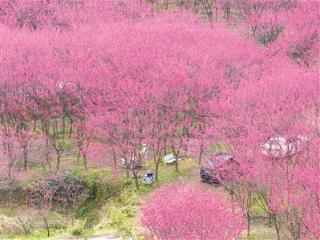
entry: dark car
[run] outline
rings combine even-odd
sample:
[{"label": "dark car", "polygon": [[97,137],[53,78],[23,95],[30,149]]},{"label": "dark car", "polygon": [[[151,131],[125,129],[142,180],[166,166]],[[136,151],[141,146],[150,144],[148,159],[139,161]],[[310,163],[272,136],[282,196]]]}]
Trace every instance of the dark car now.
[{"label": "dark car", "polygon": [[224,181],[230,181],[234,177],[237,172],[239,165],[239,163],[235,161],[233,156],[229,154],[219,153],[213,155],[210,160],[206,161],[201,167],[200,172],[200,176],[204,182],[207,182],[211,184],[220,184]]}]

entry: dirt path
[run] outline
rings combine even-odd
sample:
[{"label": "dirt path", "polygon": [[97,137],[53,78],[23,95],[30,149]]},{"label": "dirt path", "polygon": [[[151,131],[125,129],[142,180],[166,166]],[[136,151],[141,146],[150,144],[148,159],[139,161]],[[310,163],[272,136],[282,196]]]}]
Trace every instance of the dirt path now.
[{"label": "dirt path", "polygon": [[[122,238],[118,237],[113,234],[109,233],[105,233],[107,234],[99,234],[86,238],[89,240],[122,240]],[[58,240],[83,240],[84,238],[75,237],[72,237],[68,238],[55,238]]]},{"label": "dirt path", "polygon": [[103,234],[94,236],[88,238],[88,240],[121,240],[121,238],[114,236],[116,235],[110,234]]}]

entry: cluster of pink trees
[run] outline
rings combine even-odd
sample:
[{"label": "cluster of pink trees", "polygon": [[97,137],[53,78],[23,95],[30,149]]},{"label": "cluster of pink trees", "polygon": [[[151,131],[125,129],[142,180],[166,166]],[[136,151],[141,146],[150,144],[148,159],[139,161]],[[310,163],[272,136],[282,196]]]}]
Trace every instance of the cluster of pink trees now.
[{"label": "cluster of pink trees", "polygon": [[[2,1],[0,5],[0,126],[0,173],[12,178],[15,172],[21,169],[28,170],[31,166],[30,161],[38,160],[44,168],[53,173],[63,167],[64,155],[76,145],[78,149],[78,159],[82,159],[87,169],[89,161],[113,165],[116,170],[120,158],[125,159],[127,173],[132,175],[138,188],[139,169],[133,166],[153,159],[156,167],[156,180],[163,155],[170,150],[177,158],[182,154],[191,154],[201,162],[202,155],[205,149],[218,141],[229,147],[240,165],[241,174],[233,184],[225,186],[244,211],[248,221],[248,234],[250,230],[250,207],[253,200],[262,205],[273,222],[280,240],[282,231],[289,232],[293,239],[307,239],[320,237],[316,226],[319,221],[319,170],[317,145],[319,141],[319,84],[317,55],[319,43],[318,30],[319,22],[318,3],[310,1],[263,1],[259,0],[219,1],[156,1],[152,4],[145,4],[140,1],[113,1]],[[263,154],[262,145],[272,137],[282,137],[299,145],[299,150],[278,159]],[[295,139],[300,137],[307,139],[307,146],[300,146]],[[206,14],[210,24],[196,14],[197,12]],[[142,147],[148,145],[148,156],[141,154]],[[179,161],[175,161],[175,169],[179,171]],[[164,5],[169,11],[162,11]]]},{"label": "cluster of pink trees", "polygon": [[150,231],[149,234],[157,239],[171,240],[176,239],[183,239],[187,240],[196,239],[228,240],[237,238],[242,230],[244,223],[242,216],[241,209],[231,202],[226,200],[221,196],[216,195],[203,189],[196,189],[190,185],[181,184],[179,185],[166,185],[159,190],[147,200],[145,206],[142,208],[143,216],[141,220],[143,225]]}]

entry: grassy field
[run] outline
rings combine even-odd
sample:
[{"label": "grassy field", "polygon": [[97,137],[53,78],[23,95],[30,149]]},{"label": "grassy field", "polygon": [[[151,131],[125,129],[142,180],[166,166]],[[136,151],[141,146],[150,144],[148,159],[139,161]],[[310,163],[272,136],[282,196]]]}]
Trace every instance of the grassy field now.
[{"label": "grassy field", "polygon": [[[80,163],[78,167],[73,167],[69,174],[79,177],[84,177],[89,184],[97,181],[102,183],[107,182],[112,183],[110,189],[98,191],[96,199],[88,202],[79,209],[76,210],[73,220],[67,219],[65,216],[55,212],[50,212],[48,217],[51,227],[50,233],[51,237],[47,238],[47,233],[42,223],[28,217],[37,213],[28,210],[16,212],[2,207],[0,214],[0,239],[90,239],[89,236],[99,235],[110,233],[122,239],[143,239],[142,234],[143,230],[139,224],[140,210],[141,203],[157,188],[164,184],[185,181],[192,184],[200,185],[211,191],[225,192],[222,188],[202,183],[199,177],[199,168],[198,164],[195,160],[188,158],[180,160],[180,170],[177,174],[173,165],[164,165],[162,162],[159,171],[159,181],[152,185],[142,185],[142,177],[138,178],[142,186],[138,192],[135,188],[133,179],[124,177],[126,172],[121,172],[122,177],[119,177],[116,181],[112,176],[110,168],[98,168],[90,167],[88,173],[84,171]],[[257,206],[252,206],[253,218],[251,240],[262,240],[275,239],[274,230],[267,225],[267,219],[262,210]],[[33,222],[33,226],[29,227],[35,229],[26,236],[21,230],[21,224],[17,219],[17,215],[27,222]],[[141,177],[146,169],[154,169],[154,164],[151,160],[146,167],[140,173]],[[247,239],[244,229],[244,235],[239,239],[243,240]]]}]

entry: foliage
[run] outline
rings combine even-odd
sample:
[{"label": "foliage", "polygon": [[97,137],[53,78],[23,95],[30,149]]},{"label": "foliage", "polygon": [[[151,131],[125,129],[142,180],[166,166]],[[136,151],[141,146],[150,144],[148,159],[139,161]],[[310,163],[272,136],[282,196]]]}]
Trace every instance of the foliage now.
[{"label": "foliage", "polygon": [[219,196],[195,188],[191,186],[181,185],[168,185],[161,188],[148,199],[142,209],[143,214],[142,221],[143,226],[150,231],[150,234],[161,239],[234,239],[241,233],[243,226],[243,221],[241,211],[231,203]]}]

